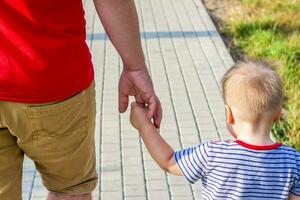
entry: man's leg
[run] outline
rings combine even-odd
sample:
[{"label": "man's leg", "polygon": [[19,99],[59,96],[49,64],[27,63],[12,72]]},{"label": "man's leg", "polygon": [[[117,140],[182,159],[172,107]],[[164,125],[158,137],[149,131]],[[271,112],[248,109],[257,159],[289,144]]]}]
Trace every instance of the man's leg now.
[{"label": "man's leg", "polygon": [[23,150],[26,155],[34,161],[37,169],[40,172],[43,184],[50,192],[49,199],[89,199],[89,194],[96,188],[97,180],[94,137],[96,108],[95,103],[94,83],[88,89],[64,101],[53,103],[36,105],[38,104],[28,104],[6,103],[6,109],[10,110],[11,116],[7,117],[6,121],[10,126],[13,132],[23,133],[18,135],[18,146]]},{"label": "man's leg", "polygon": [[0,200],[21,200],[22,198],[21,183],[22,185],[22,169],[23,157],[24,157],[23,153],[16,143],[16,139],[10,132],[7,128],[0,128]]},{"label": "man's leg", "polygon": [[29,120],[33,130],[33,148],[26,148],[26,145],[20,145],[26,154],[35,162],[37,169],[40,173],[44,186],[50,191],[48,199],[90,199],[90,194],[96,186],[97,182],[95,148],[94,140],[95,120],[96,111],[94,86],[93,82],[88,89],[62,102],[48,105],[29,105],[27,109]]},{"label": "man's leg", "polygon": [[53,192],[49,192],[49,194],[47,200],[91,200],[92,198],[91,199],[91,194],[78,195],[74,196],[65,195],[59,194]]}]

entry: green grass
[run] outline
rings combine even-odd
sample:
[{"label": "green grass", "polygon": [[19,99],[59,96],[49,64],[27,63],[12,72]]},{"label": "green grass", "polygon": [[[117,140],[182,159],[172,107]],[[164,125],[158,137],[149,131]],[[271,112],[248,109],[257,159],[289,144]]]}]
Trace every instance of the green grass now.
[{"label": "green grass", "polygon": [[300,150],[300,0],[237,0],[231,0],[239,3],[239,7],[231,10],[228,16],[225,20],[225,24],[221,31],[232,38],[232,42],[231,46],[235,53],[240,54],[253,59],[264,59],[272,63],[277,66],[277,70],[284,82],[284,88],[286,99],[284,103],[285,113],[282,120],[273,127],[273,135],[277,140]]}]

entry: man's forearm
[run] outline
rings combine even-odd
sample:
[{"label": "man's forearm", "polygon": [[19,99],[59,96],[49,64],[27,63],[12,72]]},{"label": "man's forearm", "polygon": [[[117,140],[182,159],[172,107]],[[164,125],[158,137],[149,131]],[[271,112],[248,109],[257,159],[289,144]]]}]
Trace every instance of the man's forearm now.
[{"label": "man's forearm", "polygon": [[138,70],[145,67],[145,62],[143,53],[141,45],[140,33],[139,28],[138,18],[134,2],[134,0],[94,0],[95,6],[97,11],[105,30],[113,44],[116,49],[121,57],[125,68],[132,70]]}]

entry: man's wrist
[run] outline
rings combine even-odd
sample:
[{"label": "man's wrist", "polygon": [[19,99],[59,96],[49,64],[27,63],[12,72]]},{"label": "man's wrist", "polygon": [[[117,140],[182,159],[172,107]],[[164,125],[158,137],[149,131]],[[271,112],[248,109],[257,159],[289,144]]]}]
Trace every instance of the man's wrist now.
[{"label": "man's wrist", "polygon": [[125,65],[123,66],[123,70],[128,71],[139,71],[147,69],[146,64],[144,63],[140,64],[132,65]]}]

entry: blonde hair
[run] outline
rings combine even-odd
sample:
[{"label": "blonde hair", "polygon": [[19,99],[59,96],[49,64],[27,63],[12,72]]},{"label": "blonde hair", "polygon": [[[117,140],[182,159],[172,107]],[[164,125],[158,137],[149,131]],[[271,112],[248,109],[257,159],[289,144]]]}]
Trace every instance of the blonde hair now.
[{"label": "blonde hair", "polygon": [[279,76],[276,72],[268,63],[260,61],[246,61],[242,62],[238,62],[234,65],[227,71],[223,77],[222,82],[222,86],[223,96],[225,103],[229,105],[238,109],[239,116],[245,120],[256,122],[260,120],[265,113],[275,114],[281,106],[283,97],[282,90],[282,85],[281,80]]}]

